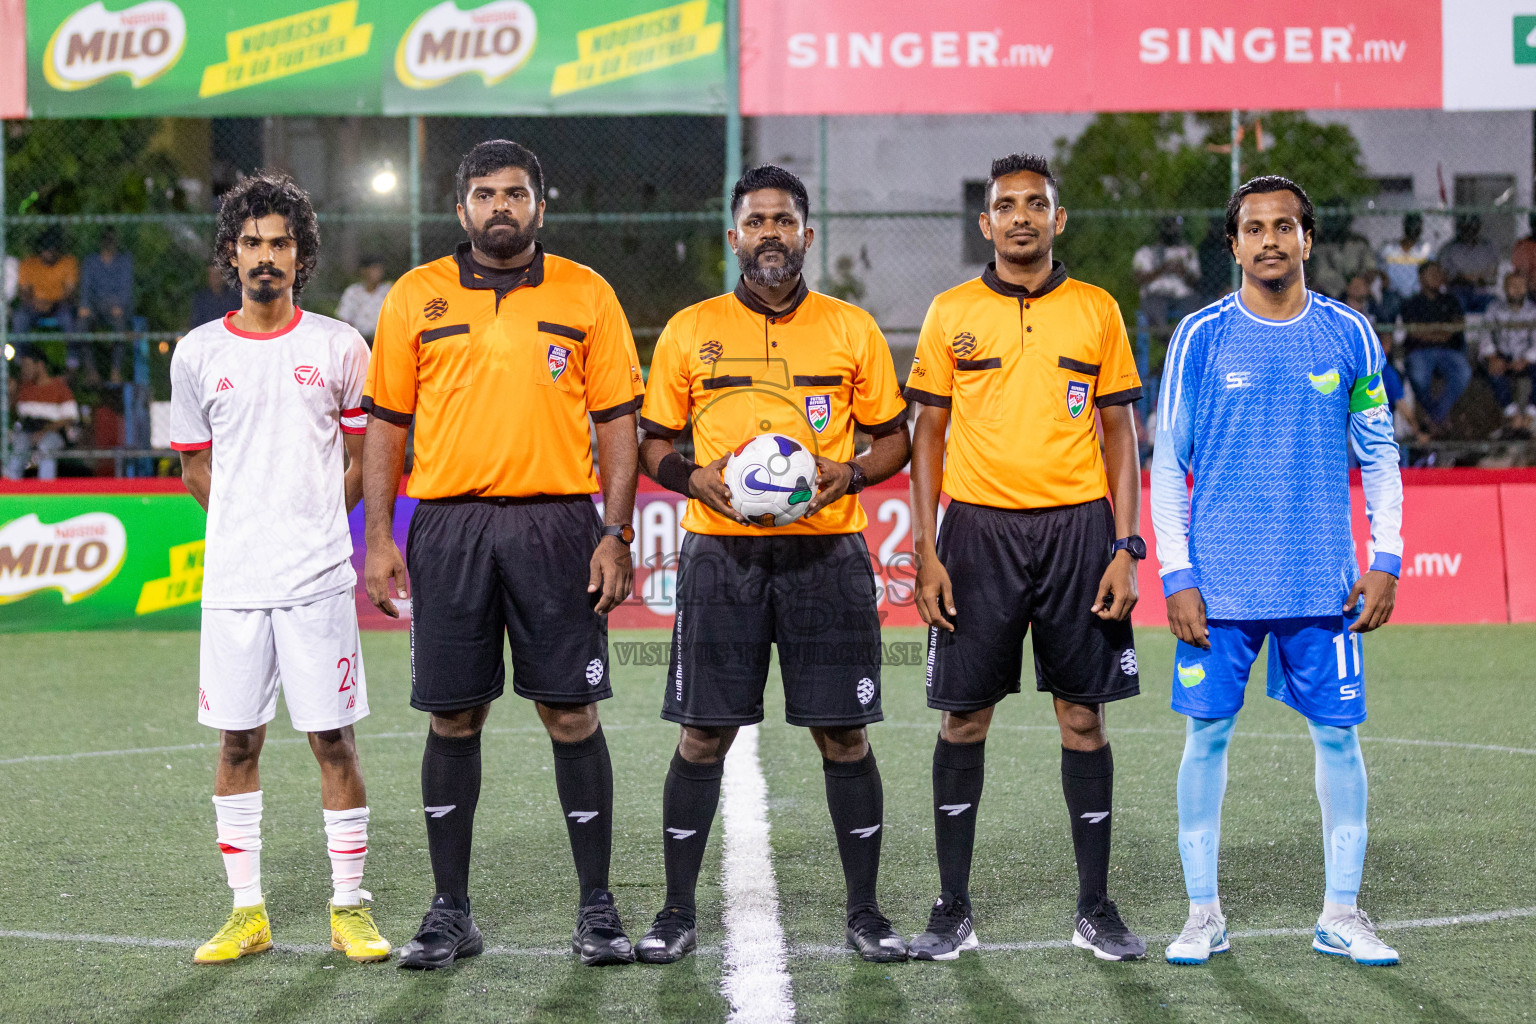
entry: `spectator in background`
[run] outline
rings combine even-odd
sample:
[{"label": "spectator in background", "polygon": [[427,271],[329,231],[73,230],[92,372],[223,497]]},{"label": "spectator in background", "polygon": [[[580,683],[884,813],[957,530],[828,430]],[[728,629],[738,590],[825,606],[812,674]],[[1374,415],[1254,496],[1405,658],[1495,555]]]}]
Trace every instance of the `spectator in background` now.
[{"label": "spectator in background", "polygon": [[[1420,286],[1418,293],[1403,302],[1400,316],[1406,328],[1407,369],[1418,405],[1436,430],[1443,430],[1450,412],[1470,381],[1471,369],[1463,352],[1465,340],[1461,328],[1466,316],[1460,304],[1446,289],[1444,272],[1437,261],[1423,263],[1419,272]],[[1442,389],[1438,397],[1432,397],[1435,376],[1440,378]]]},{"label": "spectator in background", "polygon": [[[78,326],[81,331],[127,332],[133,309],[133,260],[131,254],[119,251],[116,230],[109,225],[102,231],[98,251],[86,257],[81,270]],[[79,342],[73,349],[71,362],[83,363],[88,381],[100,376],[95,357],[101,347]],[[121,365],[127,346],[119,341],[110,345],[110,380],[121,381]]]},{"label": "spectator in background", "polygon": [[21,260],[18,269],[18,289],[19,303],[13,318],[13,331],[26,334],[40,326],[51,326],[66,332],[73,330],[72,301],[79,282],[79,265],[74,256],[64,253],[62,233],[55,227],[49,227],[39,238],[38,253]]},{"label": "spectator in background", "polygon": [[35,345],[22,345],[15,356],[18,372],[13,384],[12,407],[17,420],[17,430],[11,436],[11,456],[3,470],[7,479],[20,479],[33,454],[37,455],[38,479],[55,480],[57,473],[56,453],[66,445],[64,432],[79,420],[79,410],[72,392],[64,378],[51,375],[45,356]]},{"label": "spectator in background", "polygon": [[1528,429],[1536,417],[1536,405],[1532,404],[1532,389],[1536,376],[1536,332],[1532,325],[1536,320],[1536,302],[1529,299],[1527,279],[1517,271],[1506,274],[1503,283],[1503,294],[1490,303],[1483,315],[1478,354],[1485,366],[1491,388],[1503,410],[1508,426],[1514,430]]},{"label": "spectator in background", "polygon": [[1455,239],[1440,250],[1437,259],[1443,269],[1449,290],[1459,300],[1465,312],[1482,313],[1493,297],[1499,263],[1499,255],[1493,244],[1480,239],[1481,219],[1476,213],[1457,217]]},{"label": "spectator in background", "polygon": [[1375,256],[1368,241],[1353,231],[1353,216],[1347,209],[1339,210],[1346,202],[1342,199],[1335,199],[1326,205],[1332,209],[1318,217],[1316,238],[1306,267],[1306,278],[1309,286],[1331,298],[1342,299],[1352,278],[1363,274],[1370,282],[1376,275],[1378,268]]},{"label": "spectator in background", "polygon": [[227,313],[239,310],[243,304],[240,288],[228,286],[222,267],[210,265],[207,269],[206,285],[193,294],[188,329],[225,317]]},{"label": "spectator in background", "polygon": [[362,280],[351,284],[342,292],[336,311],[336,317],[352,325],[363,337],[371,348],[381,308],[393,282],[385,282],[385,265],[381,258],[369,256],[362,259],[360,266]]},{"label": "spectator in background", "polygon": [[1198,302],[1203,305],[1217,300],[1233,290],[1233,271],[1235,262],[1225,231],[1224,220],[1211,218],[1206,235],[1198,246],[1198,258],[1201,275]]},{"label": "spectator in background", "polygon": [[1140,308],[1150,327],[1157,328],[1180,319],[1196,308],[1195,286],[1201,282],[1201,269],[1197,251],[1183,238],[1181,217],[1166,217],[1159,223],[1159,243],[1142,246],[1134,253],[1132,266],[1140,292]]},{"label": "spectator in background", "polygon": [[1516,241],[1512,249],[1511,260],[1514,270],[1522,275],[1528,283],[1536,282],[1536,213],[1530,213],[1528,220],[1530,234]]},{"label": "spectator in background", "polygon": [[1423,237],[1424,222],[1422,213],[1411,212],[1404,215],[1402,224],[1403,236],[1398,240],[1389,242],[1380,249],[1378,256],[1379,266],[1385,277],[1389,289],[1401,299],[1406,299],[1419,291],[1419,269],[1434,256],[1434,245]]},{"label": "spectator in background", "polygon": [[3,296],[3,303],[0,303],[0,316],[4,314],[16,296],[18,288],[19,266],[19,261],[16,257],[6,253],[3,258],[3,290],[0,290],[0,296]]},{"label": "spectator in background", "polygon": [[1372,294],[1372,280],[1363,274],[1358,274],[1350,279],[1344,295],[1345,304],[1366,316],[1374,324],[1389,323],[1394,320],[1398,312],[1395,296],[1385,295],[1379,300]]}]

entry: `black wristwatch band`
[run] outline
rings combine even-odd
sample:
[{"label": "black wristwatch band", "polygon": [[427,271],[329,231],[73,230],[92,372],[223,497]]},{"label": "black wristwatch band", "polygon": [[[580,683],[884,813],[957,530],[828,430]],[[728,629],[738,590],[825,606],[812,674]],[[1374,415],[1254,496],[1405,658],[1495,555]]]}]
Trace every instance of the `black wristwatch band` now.
[{"label": "black wristwatch band", "polygon": [[1138,535],[1132,535],[1116,540],[1112,546],[1112,555],[1117,554],[1122,550],[1126,551],[1136,560],[1144,560],[1147,556],[1147,549],[1144,539]]},{"label": "black wristwatch band", "polygon": [[626,545],[632,544],[635,536],[635,532],[632,525],[628,524],[604,526],[602,533],[602,537],[617,537]]},{"label": "black wristwatch band", "polygon": [[851,478],[846,493],[851,494],[857,494],[867,486],[867,478],[861,465],[854,460],[845,463],[851,468]]}]

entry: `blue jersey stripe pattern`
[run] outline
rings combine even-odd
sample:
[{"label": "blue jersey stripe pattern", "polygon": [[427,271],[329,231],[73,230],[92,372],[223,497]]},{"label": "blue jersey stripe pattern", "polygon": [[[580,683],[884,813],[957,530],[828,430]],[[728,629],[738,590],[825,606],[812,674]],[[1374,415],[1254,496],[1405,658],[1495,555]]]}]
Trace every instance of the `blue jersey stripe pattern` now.
[{"label": "blue jersey stripe pattern", "polygon": [[1245,307],[1236,292],[1183,319],[1169,344],[1159,401],[1151,501],[1165,594],[1198,586],[1210,618],[1248,620],[1336,615],[1359,573],[1350,528],[1349,449],[1360,461],[1372,531],[1373,567],[1397,574],[1400,566],[1402,489],[1390,413],[1383,404],[1351,413],[1351,395],[1358,383],[1372,389],[1387,361],[1373,329],[1360,313],[1311,291],[1303,311],[1287,321],[1266,320]]}]

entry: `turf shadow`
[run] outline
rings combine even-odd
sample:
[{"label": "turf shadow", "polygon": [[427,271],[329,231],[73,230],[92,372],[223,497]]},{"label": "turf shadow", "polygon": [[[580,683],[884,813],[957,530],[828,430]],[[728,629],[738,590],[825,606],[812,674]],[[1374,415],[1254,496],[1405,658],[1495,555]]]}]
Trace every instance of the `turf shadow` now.
[{"label": "turf shadow", "polygon": [[842,1024],[884,1024],[911,1019],[909,1003],[891,976],[894,971],[911,970],[907,965],[870,963],[859,960],[841,986],[840,997],[840,1012],[836,1020]]},{"label": "turf shadow", "polygon": [[[283,981],[279,992],[265,1002],[253,1013],[253,1018],[267,1024],[283,1024],[311,1019],[315,1010],[333,995],[343,977],[343,964],[334,962],[328,965],[316,963],[307,972],[290,981]],[[345,964],[350,968],[361,965]]]},{"label": "turf shadow", "polygon": [[1168,1010],[1166,992],[1151,983],[1147,976],[1147,965],[1143,962],[1108,962],[1094,958],[1094,967],[1105,989],[1122,1008],[1118,1020],[1130,1021],[1171,1019],[1174,1015]]},{"label": "turf shadow", "polygon": [[[700,975],[698,956],[689,956],[676,963],[655,968],[645,967],[630,968],[626,971],[642,971],[659,975],[656,985],[656,1008],[658,1019],[666,1024],[700,1024],[725,1021],[729,1012],[729,1004],[719,993],[719,975],[711,970],[707,978]],[[625,983],[631,983],[631,978],[625,977]]]},{"label": "turf shadow", "polygon": [[367,1019],[376,1024],[412,1024],[443,1019],[443,1008],[449,997],[463,987],[464,979],[458,976],[465,968],[457,967],[445,970],[425,971],[401,971],[391,964],[390,968],[401,982],[399,994]]},{"label": "turf shadow", "polygon": [[525,1020],[542,1024],[568,1024],[572,1022],[601,1021],[605,1019],[605,1012],[601,1005],[601,996],[612,980],[637,968],[620,966],[600,968],[586,967],[570,960],[563,959],[549,963],[545,970],[558,982],[529,1008]]},{"label": "turf shadow", "polygon": [[1211,958],[1206,966],[1211,977],[1243,1012],[1268,1024],[1310,1024],[1312,1018],[1293,1007],[1271,988],[1250,978],[1239,960],[1230,954]]},{"label": "turf shadow", "polygon": [[1405,1018],[1434,1022],[1438,1024],[1473,1024],[1473,1018],[1468,1017],[1411,980],[1397,967],[1386,968],[1372,967],[1363,970],[1362,976],[1365,981],[1400,1005]]},{"label": "turf shadow", "polygon": [[203,966],[188,965],[185,969],[191,972],[190,976],[170,990],[163,992],[134,1019],[142,1024],[175,1024],[182,1021],[205,1021],[218,991],[228,983],[239,984],[237,965]]},{"label": "turf shadow", "polygon": [[954,962],[953,969],[958,984],[957,990],[967,1009],[968,1019],[980,1021],[1007,1021],[1011,1024],[1028,1024],[1035,1019],[988,970],[980,955],[963,955]]}]

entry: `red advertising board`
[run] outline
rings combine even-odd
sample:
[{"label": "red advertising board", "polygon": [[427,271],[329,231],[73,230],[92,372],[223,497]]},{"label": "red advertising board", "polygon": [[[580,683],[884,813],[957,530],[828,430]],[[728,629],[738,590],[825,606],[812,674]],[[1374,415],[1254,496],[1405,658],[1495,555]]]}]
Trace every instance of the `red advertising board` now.
[{"label": "red advertising board", "polygon": [[26,116],[26,29],[24,0],[0,0],[0,118],[21,118]]},{"label": "red advertising board", "polygon": [[989,112],[1440,107],[1442,96],[1441,0],[1274,0],[1264,5],[1222,0],[1082,0],[1076,4],[1036,0],[973,0],[964,4],[894,4],[880,0],[741,0],[741,109],[744,114],[979,113]]},{"label": "red advertising board", "polygon": [[1500,486],[1500,504],[1509,622],[1536,622],[1536,482],[1506,483]]}]

